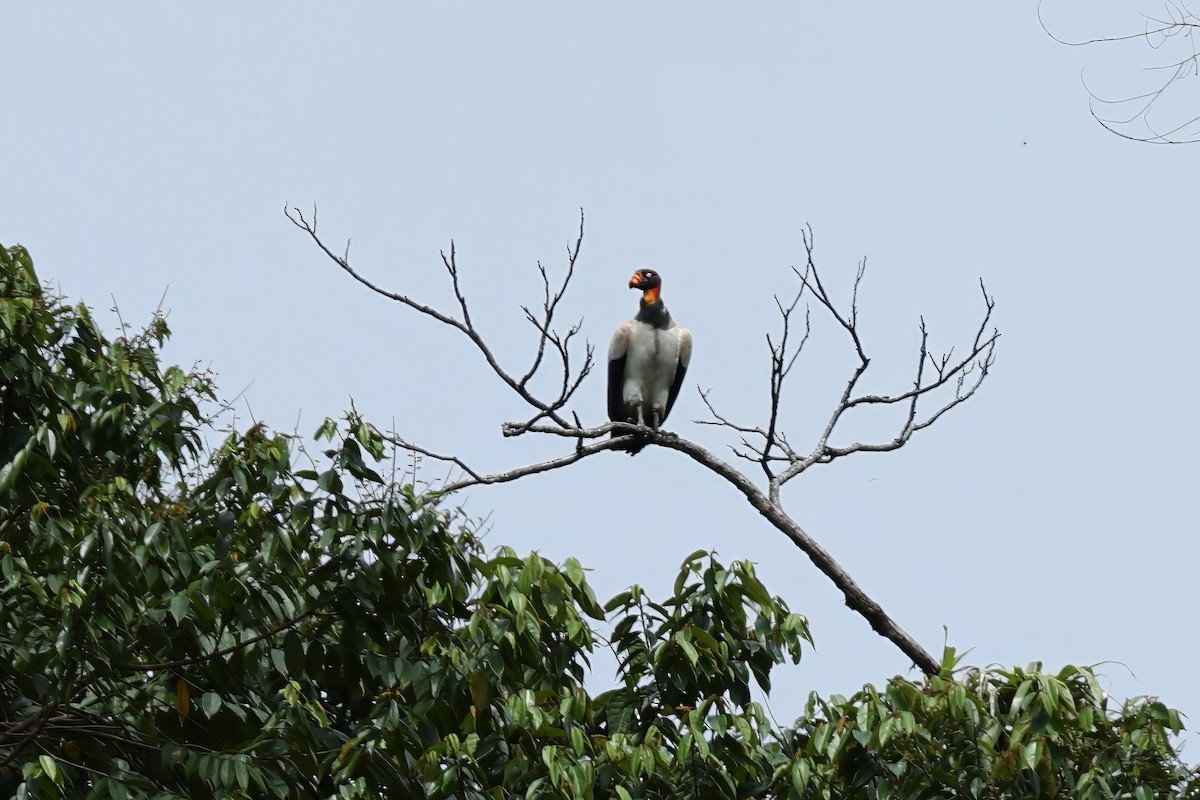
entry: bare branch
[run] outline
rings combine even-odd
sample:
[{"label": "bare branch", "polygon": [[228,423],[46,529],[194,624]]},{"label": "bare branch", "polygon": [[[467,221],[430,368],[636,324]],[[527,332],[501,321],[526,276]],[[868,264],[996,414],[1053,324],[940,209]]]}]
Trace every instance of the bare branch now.
[{"label": "bare branch", "polygon": [[[573,369],[570,340],[581,331],[582,321],[561,335],[553,326],[556,312],[572,278],[583,236],[583,213],[577,238],[567,249],[567,270],[556,289],[541,262],[537,266],[542,285],[541,313],[522,306],[525,318],[539,332],[531,367],[517,379],[502,368],[474,324],[461,283],[454,244],[441,255],[459,310],[453,316],[377,286],[351,267],[347,255],[335,256],[317,235],[315,209],[311,225],[297,208],[284,211],[338,266],[370,290],[459,330],[474,342],[494,373],[529,404],[533,412],[527,420],[502,423],[505,438],[531,434],[557,436],[575,440],[572,450],[551,460],[488,473],[473,468],[458,456],[439,454],[394,435],[387,437],[396,446],[450,465],[463,473],[459,479],[448,478],[434,489],[443,494],[475,486],[511,482],[530,475],[558,470],[607,450],[622,450],[633,441],[677,451],[728,482],[767,520],[791,539],[841,592],[847,605],[866,619],[872,628],[893,642],[926,673],[937,673],[939,663],[889,617],[782,507],[781,487],[814,464],[824,464],[856,452],[880,452],[900,448],[915,434],[973,396],[992,369],[999,332],[989,329],[994,303],[981,283],[985,306],[984,316],[965,357],[955,358],[953,349],[938,357],[930,353],[926,321],[920,318],[916,373],[910,388],[892,395],[856,394],[857,385],[871,364],[859,331],[859,290],[865,275],[865,260],[858,263],[847,310],[841,311],[827,289],[814,260],[814,239],[810,226],[803,233],[806,261],[803,270],[792,268],[801,283],[790,304],[775,298],[782,325],[778,338],[766,336],[771,365],[768,385],[769,411],[765,426],[735,423],[715,409],[709,391],[697,388],[711,418],[698,423],[731,429],[738,441],[730,447],[734,457],[756,463],[767,479],[761,488],[743,473],[698,444],[670,432],[618,421],[585,428],[574,411],[568,423],[565,408],[593,368],[593,347],[586,343],[583,365]],[[817,308],[830,315],[849,338],[857,361],[813,448],[805,454],[795,449],[782,427],[784,385],[812,333],[812,306],[805,305],[804,332],[796,342],[793,316],[806,292],[812,293]],[[890,440],[835,445],[830,442],[847,413],[860,406],[904,404],[905,414],[900,430]],[[527,387],[545,363],[557,360],[561,369],[558,396],[550,401],[535,397]],[[944,397],[934,412],[922,415],[921,399],[940,391]]]},{"label": "bare branch", "polygon": [[[924,318],[920,318],[920,341],[917,360],[917,373],[912,389],[895,395],[853,395],[854,388],[871,363],[856,332],[857,311],[853,307],[848,315],[841,315],[833,306],[820,282],[814,277],[814,291],[850,335],[859,361],[813,450],[804,458],[793,457],[788,468],[770,480],[769,495],[778,502],[779,489],[787,482],[814,465],[829,463],[837,458],[859,452],[884,452],[897,449],[907,443],[914,433],[929,426],[951,409],[963,403],[973,395],[987,376],[994,361],[994,350],[1000,334],[995,328],[988,332],[995,304],[981,280],[980,287],[985,306],[985,310],[968,355],[957,361],[952,360],[953,349],[936,359],[928,350],[928,333]],[[908,406],[905,424],[892,440],[873,443],[856,442],[844,447],[831,446],[830,439],[847,411],[861,405],[892,405],[906,402]],[[955,386],[954,397],[928,418],[918,422],[918,406],[920,399],[953,382]],[[927,383],[924,372],[927,361],[932,365],[937,377]],[[965,378],[974,370],[978,370],[974,383],[964,390]],[[864,269],[860,266],[855,282],[854,298]]]},{"label": "bare branch", "polygon": [[478,473],[471,469],[466,463],[456,456],[447,456],[431,451],[404,439],[394,434],[383,434],[383,438],[400,449],[421,455],[439,461],[451,464],[472,478],[479,478]]},{"label": "bare branch", "polygon": [[804,336],[789,360],[787,356],[787,348],[790,329],[790,318],[805,290],[804,282],[789,307],[784,308],[776,295],[775,300],[782,319],[782,332],[779,345],[775,346],[768,333],[766,337],[771,356],[770,389],[770,408],[767,431],[764,435],[765,443],[761,453],[760,464],[769,482],[776,476],[771,466],[772,459],[771,450],[780,445],[778,438],[778,419],[784,381],[811,334],[811,311],[806,307]]},{"label": "bare branch", "polygon": [[[984,352],[993,347],[1000,334],[994,329],[986,340],[981,338],[990,320],[994,304],[984,289],[984,296],[987,307],[980,330],[975,339],[971,352],[952,366],[950,364],[951,351],[935,361],[926,350],[927,336],[924,319],[921,319],[920,328],[922,336],[921,347],[922,363],[927,356],[934,365],[939,377],[933,383],[915,385],[913,389],[894,396],[878,395],[862,395],[849,400],[848,407],[869,404],[894,404],[916,399],[919,395],[928,393],[946,384],[976,361]],[[918,372],[918,381],[921,376]]]},{"label": "bare branch", "polygon": [[728,427],[736,431],[747,434],[757,434],[765,436],[764,432],[761,428],[741,426],[730,421],[716,411],[709,398],[711,390],[704,390],[697,387],[699,395],[713,417],[713,420],[694,420],[697,424]]},{"label": "bare branch", "polygon": [[865,259],[860,263],[853,288],[851,307],[849,314],[844,316],[838,312],[822,283],[813,256],[815,242],[811,226],[809,224],[801,234],[807,257],[806,270],[802,273],[793,266],[793,271],[801,278],[802,288],[806,286],[811,289],[818,300],[847,332],[853,341],[864,370],[869,360],[865,354],[857,330],[857,299],[858,289],[865,273]]},{"label": "bare branch", "polygon": [[[541,363],[547,342],[552,341],[550,332],[554,313],[565,292],[574,273],[575,266],[581,247],[584,231],[584,213],[581,207],[578,234],[573,245],[567,244],[568,267],[561,284],[557,291],[551,296],[548,274],[541,262],[536,265],[542,280],[544,292],[543,309],[544,315],[540,323],[536,320],[528,308],[522,307],[528,318],[539,330],[541,334],[533,363],[519,381],[519,386],[524,387],[536,373]],[[566,365],[566,346],[571,336],[578,332],[582,324],[582,319],[567,335],[560,343],[555,337],[553,340],[564,360],[564,369]]]},{"label": "bare branch", "polygon": [[[578,444],[573,452],[558,458],[497,473],[482,475],[474,475],[465,479],[438,487],[438,493],[450,493],[476,485],[487,485],[510,482],[526,476],[550,471],[567,466],[597,453],[620,448],[631,440],[626,437],[607,439],[587,445]],[[592,437],[585,436],[586,428],[576,430],[553,428],[557,432],[562,432],[580,439]]]},{"label": "bare branch", "polygon": [[532,424],[548,416],[562,408],[568,403],[583,381],[592,370],[594,365],[594,347],[589,343],[585,344],[585,361],[577,374],[573,373],[570,363],[569,339],[580,331],[577,325],[572,327],[565,337],[560,338],[558,334],[547,328],[526,310],[527,319],[543,333],[539,346],[544,349],[545,343],[549,341],[560,355],[562,370],[562,383],[559,397],[546,408],[529,420],[528,424]]},{"label": "bare branch", "polygon": [[[471,321],[467,301],[460,287],[455,245],[451,242],[449,253],[440,252],[443,265],[451,280],[452,289],[462,316],[461,320],[412,299],[405,295],[384,289],[362,275],[352,267],[348,259],[333,252],[318,235],[316,205],[310,222],[298,208],[284,206],[285,216],[297,227],[306,232],[318,247],[347,274],[376,294],[407,306],[421,313],[458,330],[469,338],[484,357],[492,371],[524,400],[540,412],[539,418],[548,418],[562,426],[569,427],[570,423],[558,413],[569,398],[561,396],[554,401],[547,402],[533,395],[526,386],[526,381],[513,378],[500,364],[492,351]],[[574,381],[576,386],[591,368],[592,350],[588,347],[584,366]],[[572,259],[557,298],[565,291],[575,268]],[[556,298],[547,304],[546,331],[557,302]],[[564,378],[564,386],[568,386],[573,382],[569,372]],[[582,240],[582,229],[577,244]]]},{"label": "bare branch", "polygon": [[[1053,40],[1063,45],[1076,47],[1143,40],[1150,49],[1158,51],[1173,40],[1181,39],[1187,43],[1186,56],[1147,69],[1168,73],[1168,77],[1152,91],[1116,99],[1103,98],[1083,81],[1084,88],[1089,96],[1089,112],[1104,129],[1124,139],[1151,144],[1182,144],[1200,142],[1200,135],[1176,136],[1200,122],[1200,116],[1192,116],[1182,123],[1174,124],[1161,131],[1150,119],[1151,108],[1175,85],[1187,77],[1200,75],[1200,49],[1193,34],[1200,25],[1200,18],[1183,2],[1164,3],[1166,18],[1145,17],[1144,29],[1138,33],[1110,36],[1104,36],[1072,41],[1053,34],[1042,17],[1042,9],[1039,1],[1038,18],[1044,32]],[[1102,116],[1097,110],[1097,104],[1115,109],[1132,107],[1132,113],[1124,118]],[[1120,129],[1140,122],[1150,135],[1133,135]]]}]

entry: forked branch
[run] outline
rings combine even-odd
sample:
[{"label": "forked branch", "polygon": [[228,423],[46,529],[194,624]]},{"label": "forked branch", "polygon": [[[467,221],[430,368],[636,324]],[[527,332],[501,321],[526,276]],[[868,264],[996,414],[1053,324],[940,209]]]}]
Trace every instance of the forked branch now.
[{"label": "forked branch", "polygon": [[[573,276],[575,262],[582,242],[584,218],[581,209],[579,231],[573,247],[568,247],[569,264],[560,286],[551,299],[548,278],[541,267],[547,295],[540,320],[525,308],[526,316],[540,332],[536,358],[530,370],[518,380],[501,366],[495,355],[472,321],[467,301],[460,284],[455,245],[451,240],[449,252],[441,251],[440,257],[450,280],[461,318],[440,311],[400,293],[387,290],[365,277],[352,266],[349,259],[349,241],[341,255],[334,252],[318,235],[317,209],[315,205],[310,219],[298,208],[285,206],[284,214],[294,225],[307,233],[317,246],[347,274],[376,294],[407,306],[461,332],[472,341],[494,373],[536,411],[527,424],[547,418],[566,428],[571,424],[559,414],[593,367],[594,348],[585,342],[583,363],[576,371],[571,368],[569,353],[570,339],[578,332],[581,322],[570,329],[565,336],[560,336],[552,327],[554,313]],[[552,400],[543,400],[533,394],[527,386],[539,369],[547,342],[551,344],[560,355],[563,372],[562,387],[558,396]]]},{"label": "forked branch", "polygon": [[[538,313],[522,306],[525,317],[539,333],[530,369],[517,378],[503,368],[473,322],[460,284],[454,246],[441,256],[458,306],[457,314],[448,314],[376,285],[351,266],[347,252],[336,254],[318,236],[315,208],[311,221],[296,208],[284,209],[289,219],[346,273],[375,293],[448,325],[469,337],[494,373],[532,408],[532,417],[501,424],[505,437],[538,434],[576,440],[573,449],[558,458],[496,472],[477,470],[457,456],[440,454],[393,434],[389,438],[398,446],[448,465],[460,475],[435,487],[439,492],[453,492],[473,486],[503,483],[562,468],[607,450],[620,449],[635,435],[641,441],[683,453],[700,466],[723,478],[775,527],[789,537],[842,592],[847,605],[865,618],[873,629],[890,640],[924,672],[935,675],[940,669],[938,662],[874,602],[828,552],[784,510],[780,495],[783,484],[813,466],[858,452],[894,450],[975,394],[993,364],[998,332],[989,329],[994,302],[984,289],[985,313],[974,339],[965,356],[956,359],[951,351],[937,357],[928,350],[928,335],[923,318],[915,377],[911,388],[892,395],[858,394],[855,390],[870,364],[858,325],[858,290],[865,274],[865,261],[856,272],[848,310],[842,312],[825,287],[814,260],[812,229],[805,230],[806,265],[796,273],[801,283],[789,304],[775,298],[783,328],[777,339],[767,335],[771,364],[768,386],[770,409],[765,425],[738,425],[718,412],[704,390],[700,396],[713,417],[704,423],[729,428],[740,440],[734,455],[758,464],[767,479],[763,486],[698,444],[673,433],[618,421],[585,428],[575,413],[567,421],[567,405],[593,367],[593,347],[585,343],[583,364],[572,367],[571,340],[582,330],[579,322],[561,334],[554,326],[556,312],[574,274],[583,234],[582,212],[578,237],[567,248],[567,268],[556,289],[543,265],[538,264],[544,293]],[[804,453],[792,446],[782,424],[785,382],[812,334],[811,306],[805,305],[802,333],[798,333],[798,304],[807,295],[847,333],[856,358],[851,374],[815,445]],[[880,442],[835,444],[832,440],[844,416],[855,407],[868,405],[896,405],[905,409],[904,421],[893,438]],[[556,361],[561,375],[557,397],[539,399],[530,388],[531,379],[550,361]],[[934,394],[942,395],[932,411],[925,411],[922,401]]]},{"label": "forked branch", "polygon": [[[704,391],[701,395],[713,418],[700,423],[730,428],[741,435],[742,449],[734,449],[737,456],[758,462],[768,479],[767,492],[771,501],[779,505],[782,486],[808,469],[857,452],[884,452],[901,448],[913,436],[974,395],[992,369],[999,332],[990,326],[995,302],[980,282],[985,307],[981,322],[965,355],[955,359],[953,349],[936,357],[928,348],[928,332],[924,318],[919,319],[920,334],[915,377],[910,389],[889,395],[855,393],[871,363],[859,330],[858,292],[865,275],[865,261],[860,263],[855,276],[848,310],[842,311],[827,290],[814,259],[814,238],[810,227],[802,234],[807,257],[804,270],[793,268],[801,287],[789,308],[776,301],[782,322],[782,332],[778,344],[767,336],[771,365],[769,379],[769,415],[766,427],[736,424],[717,412]],[[806,308],[804,335],[792,353],[788,351],[791,316],[801,298],[808,294],[846,333],[855,356],[850,375],[815,444],[803,455],[791,446],[780,422],[782,386],[811,333],[811,317]],[[878,442],[854,442],[838,445],[833,440],[849,411],[867,405],[907,407],[904,419],[894,438]],[[936,407],[927,412],[921,401],[937,396]]]},{"label": "forked branch", "polygon": [[[1042,17],[1042,3],[1038,7],[1039,22],[1048,36],[1061,44],[1074,47],[1142,41],[1153,50],[1167,52],[1174,46],[1174,57],[1147,69],[1162,75],[1150,91],[1125,97],[1101,97],[1084,81],[1084,88],[1089,97],[1089,110],[1095,120],[1108,131],[1122,138],[1150,144],[1180,144],[1200,142],[1200,116],[1190,113],[1176,121],[1161,125],[1157,119],[1151,121],[1151,112],[1168,95],[1186,78],[1200,76],[1200,51],[1194,33],[1200,26],[1200,17],[1190,9],[1186,0],[1165,0],[1161,17],[1143,15],[1143,30],[1134,33],[1077,40],[1066,40],[1052,33]],[[1145,133],[1127,133],[1135,125],[1141,125]]]}]

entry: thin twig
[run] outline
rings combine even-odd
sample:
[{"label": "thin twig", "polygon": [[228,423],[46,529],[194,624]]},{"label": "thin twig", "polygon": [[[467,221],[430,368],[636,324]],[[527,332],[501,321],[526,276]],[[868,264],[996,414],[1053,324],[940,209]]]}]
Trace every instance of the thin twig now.
[{"label": "thin twig", "polygon": [[[1193,34],[1200,25],[1200,19],[1184,3],[1169,3],[1166,7],[1169,18],[1164,19],[1147,16],[1145,29],[1137,33],[1112,36],[1104,36],[1072,41],[1052,33],[1043,18],[1040,1],[1037,10],[1039,23],[1047,36],[1062,45],[1076,47],[1118,43],[1141,39],[1153,50],[1157,50],[1178,37],[1187,42],[1191,53],[1182,58],[1148,68],[1148,71],[1169,72],[1168,76],[1155,90],[1116,99],[1103,98],[1096,93],[1080,75],[1084,88],[1089,97],[1089,111],[1093,117],[1105,130],[1127,140],[1151,144],[1183,144],[1200,142],[1200,138],[1188,136],[1176,138],[1176,134],[1200,122],[1200,116],[1195,116],[1161,131],[1150,119],[1151,110],[1170,88],[1187,77],[1200,75],[1200,52]],[[1096,109],[1096,104],[1113,108],[1135,106],[1133,113],[1126,118],[1116,118],[1099,114]],[[1145,136],[1127,133],[1119,128],[1131,125],[1139,120],[1150,134]]]}]

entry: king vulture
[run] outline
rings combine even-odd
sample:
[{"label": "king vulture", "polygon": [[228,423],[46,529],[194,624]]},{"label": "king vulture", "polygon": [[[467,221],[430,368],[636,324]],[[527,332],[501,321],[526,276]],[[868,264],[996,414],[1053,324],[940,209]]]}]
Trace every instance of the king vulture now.
[{"label": "king vulture", "polygon": [[[634,273],[628,285],[643,292],[636,318],[620,324],[612,337],[608,355],[608,412],[610,420],[640,424],[658,429],[667,417],[680,391],[691,355],[692,336],[689,330],[677,326],[660,298],[661,278],[654,270],[642,269]],[[645,442],[636,439],[624,447],[633,456],[645,446]],[[614,430],[613,437],[628,435]]]}]

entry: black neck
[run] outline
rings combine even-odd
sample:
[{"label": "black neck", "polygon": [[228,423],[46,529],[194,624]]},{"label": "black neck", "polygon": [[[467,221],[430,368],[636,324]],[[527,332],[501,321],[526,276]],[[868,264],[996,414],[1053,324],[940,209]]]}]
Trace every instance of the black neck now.
[{"label": "black neck", "polygon": [[646,323],[656,328],[665,329],[669,327],[671,323],[671,317],[665,306],[661,300],[648,304],[644,298],[640,302],[639,311],[635,318],[636,321]]}]

